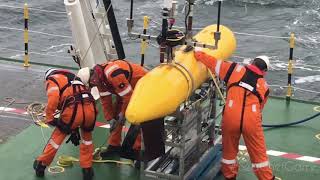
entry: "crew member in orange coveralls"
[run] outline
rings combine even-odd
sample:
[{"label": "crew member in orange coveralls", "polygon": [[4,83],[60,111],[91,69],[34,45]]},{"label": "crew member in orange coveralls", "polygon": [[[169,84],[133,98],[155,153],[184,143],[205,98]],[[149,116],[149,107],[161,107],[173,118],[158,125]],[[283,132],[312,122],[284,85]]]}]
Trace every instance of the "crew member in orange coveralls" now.
[{"label": "crew member in orange coveralls", "polygon": [[[33,166],[38,177],[43,177],[44,175],[45,168],[50,165],[53,160],[55,155],[67,135],[71,134],[69,139],[67,142],[71,140],[73,144],[77,146],[80,144],[80,165],[83,169],[83,180],[91,180],[93,176],[92,162],[93,154],[92,132],[94,128],[96,117],[96,109],[93,97],[87,87],[82,83],[80,78],[76,77],[73,73],[65,70],[49,69],[45,75],[47,97],[48,95],[48,101],[45,113],[46,113],[46,119],[45,123],[56,127],[53,132],[43,152],[34,162]],[[57,110],[60,111],[60,117],[57,117]],[[81,129],[81,138],[80,138],[79,128]],[[80,139],[82,139],[81,145],[80,143]]]},{"label": "crew member in orange coveralls", "polygon": [[[104,112],[104,116],[107,121],[110,121],[111,127],[111,133],[108,140],[109,145],[107,151],[100,154],[103,158],[116,154],[121,154],[121,156],[130,159],[138,159],[141,146],[141,138],[140,127],[137,125],[131,125],[121,148],[121,138],[122,128],[125,122],[124,114],[132,94],[134,88],[139,79],[145,75],[147,71],[139,65],[123,60],[114,60],[103,64],[98,64],[91,70],[88,68],[83,68],[79,70],[78,75],[84,83],[87,83],[91,87],[97,86],[99,91]],[[112,95],[116,95],[116,101],[115,106],[112,102]]]},{"label": "crew member in orange coveralls", "polygon": [[269,92],[268,86],[264,77],[270,65],[269,58],[266,56],[259,56],[254,59],[251,64],[247,66],[243,66],[233,62],[223,61],[215,59],[215,58],[204,53],[201,48],[195,48],[195,55],[196,59],[204,64],[222,80],[226,83],[227,91],[226,104],[224,108],[222,124],[222,139],[223,147],[222,170],[224,177],[228,180],[235,180],[237,175],[239,166],[236,160],[238,149],[240,136],[242,135],[244,139],[251,161],[253,170],[259,180],[271,180],[275,178],[273,175],[266,152],[266,148],[262,125],[262,110],[267,100]]}]

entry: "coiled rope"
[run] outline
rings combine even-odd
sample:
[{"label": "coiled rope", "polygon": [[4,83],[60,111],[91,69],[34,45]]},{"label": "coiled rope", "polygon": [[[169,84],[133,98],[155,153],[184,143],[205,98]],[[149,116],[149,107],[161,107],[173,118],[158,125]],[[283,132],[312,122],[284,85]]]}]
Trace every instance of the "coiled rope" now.
[{"label": "coiled rope", "polygon": [[30,115],[33,121],[36,125],[41,127],[42,128],[49,128],[49,126],[43,121],[45,121],[44,114],[45,105],[41,103],[36,102],[34,103],[30,103],[32,104],[28,105],[26,109],[28,114]]}]

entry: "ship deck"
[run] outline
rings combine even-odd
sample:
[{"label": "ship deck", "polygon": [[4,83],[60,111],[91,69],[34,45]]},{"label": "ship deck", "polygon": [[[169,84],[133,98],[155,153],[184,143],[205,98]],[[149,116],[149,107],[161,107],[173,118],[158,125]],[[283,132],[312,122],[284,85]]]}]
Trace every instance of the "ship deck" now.
[{"label": "ship deck", "polygon": [[[21,180],[27,180],[40,179],[35,176],[32,166],[34,159],[42,152],[45,142],[40,128],[34,125],[31,119],[25,112],[24,107],[29,103],[37,101],[45,103],[46,99],[43,84],[43,74],[47,68],[33,65],[26,71],[21,64],[3,63],[0,67],[0,83],[1,85],[0,98],[12,97],[16,99],[16,102],[9,105],[8,101],[2,101],[0,111],[0,179]],[[296,180],[301,179],[316,180],[320,178],[320,135],[320,116],[313,120],[297,126],[283,128],[265,129],[265,136],[272,167],[276,176],[284,180]],[[283,98],[271,98],[265,108],[264,115],[264,124],[273,124],[286,123],[304,118],[315,114],[320,109],[319,104],[310,102],[292,100],[289,106]],[[139,171],[128,165],[120,165],[112,163],[94,163],[95,179],[140,179],[140,175]],[[55,174],[46,171],[45,179],[48,180],[82,179],[80,166],[76,163],[71,167],[67,167],[64,172]],[[240,169],[238,179],[243,180],[247,180],[256,179],[251,169],[250,161],[245,151],[240,151],[239,155]],[[97,148],[104,143],[108,135],[108,129],[102,126],[96,128],[94,132],[94,143]],[[63,144],[52,164],[55,167],[58,156],[63,154],[78,157],[78,148],[68,144]],[[50,137],[51,129],[46,128],[42,131],[46,138]],[[104,123],[101,113],[98,121]],[[241,145],[240,149],[246,148]],[[221,176],[216,179],[223,179]]]}]

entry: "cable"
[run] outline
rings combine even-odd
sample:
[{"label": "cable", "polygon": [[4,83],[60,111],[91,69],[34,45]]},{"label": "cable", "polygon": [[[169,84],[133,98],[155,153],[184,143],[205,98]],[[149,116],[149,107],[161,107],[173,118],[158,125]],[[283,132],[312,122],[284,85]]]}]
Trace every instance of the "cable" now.
[{"label": "cable", "polygon": [[291,126],[303,123],[311,120],[319,116],[320,116],[320,112],[316,114],[301,120],[296,121],[289,123],[282,124],[268,125],[263,124],[262,127],[273,128],[278,128]]}]

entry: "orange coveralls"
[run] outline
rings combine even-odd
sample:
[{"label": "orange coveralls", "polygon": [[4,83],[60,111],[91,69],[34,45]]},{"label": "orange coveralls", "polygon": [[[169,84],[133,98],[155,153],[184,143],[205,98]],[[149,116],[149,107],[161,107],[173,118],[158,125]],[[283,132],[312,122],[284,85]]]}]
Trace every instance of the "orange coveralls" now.
[{"label": "orange coveralls", "polygon": [[[46,88],[48,99],[46,110],[46,123],[56,125],[56,127],[53,132],[43,152],[36,160],[41,161],[44,166],[49,166],[53,160],[56,153],[63,142],[65,138],[68,134],[64,132],[59,127],[55,121],[54,114],[57,109],[62,110],[61,115],[61,121],[66,124],[69,124],[74,117],[74,120],[71,126],[71,130],[75,130],[76,128],[80,127],[81,131],[81,137],[82,141],[80,144],[80,166],[83,168],[88,168],[92,167],[92,155],[94,148],[92,141],[92,135],[91,131],[93,130],[95,124],[96,116],[95,102],[94,101],[92,96],[88,90],[78,78],[74,79],[75,75],[73,73],[65,71],[60,71],[48,77],[46,81]],[[67,98],[71,96],[77,96],[83,99],[72,99],[77,103],[68,103]],[[64,110],[60,109],[64,106]],[[72,82],[69,82],[71,78]],[[92,98],[90,101],[89,98]]]},{"label": "orange coveralls", "polygon": [[[144,68],[139,65],[122,60],[115,60],[101,65],[99,65],[103,67],[103,72],[102,83],[97,86],[100,93],[101,100],[104,112],[104,116],[107,121],[117,117],[121,112],[124,117],[126,109],[131,97],[134,88],[139,79],[143,77],[147,72]],[[116,128],[112,131],[110,137],[109,135],[108,143],[113,146],[121,146],[121,141],[122,125],[118,124]],[[132,149],[136,150],[140,150],[141,146],[141,133],[139,133],[132,148]],[[112,102],[112,94],[116,96],[116,101],[115,106]]]},{"label": "orange coveralls", "polygon": [[[195,51],[195,58],[204,64],[222,80],[224,80],[227,86],[227,91],[226,104],[224,108],[222,123],[222,139],[223,147],[222,172],[226,179],[235,179],[237,175],[239,166],[236,160],[238,149],[240,136],[243,136],[251,161],[253,170],[259,180],[270,180],[274,178],[273,175],[266,152],[266,148],[262,125],[262,110],[267,100],[269,92],[268,85],[263,77],[263,73],[256,66],[250,65],[246,67],[230,62],[218,60],[202,52]],[[253,88],[249,84],[241,82],[245,76],[249,78],[257,75],[261,78],[256,79],[255,86],[255,91],[251,91],[245,88]]]}]

